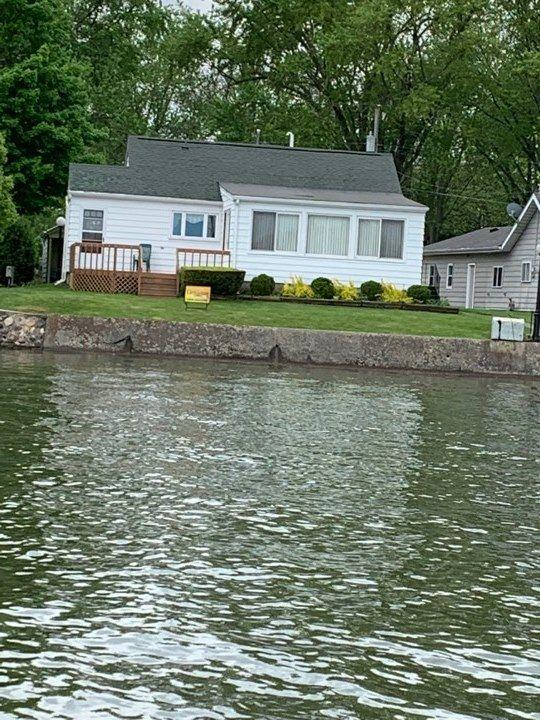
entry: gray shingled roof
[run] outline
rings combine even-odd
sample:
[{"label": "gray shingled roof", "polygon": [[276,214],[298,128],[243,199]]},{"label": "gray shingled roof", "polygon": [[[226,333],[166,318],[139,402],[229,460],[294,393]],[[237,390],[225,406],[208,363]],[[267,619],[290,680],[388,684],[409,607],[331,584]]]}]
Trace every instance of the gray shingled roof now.
[{"label": "gray shingled roof", "polygon": [[427,209],[422,205],[405,197],[400,193],[354,191],[319,189],[313,189],[302,187],[294,188],[279,186],[245,184],[233,183],[221,183],[221,187],[232,195],[241,197],[264,198],[321,201],[360,204],[374,204],[402,206]]},{"label": "gray shingled roof", "polygon": [[503,227],[488,227],[457,236],[429,245],[425,246],[424,251],[424,256],[454,254],[481,253],[492,252],[500,252],[502,245],[508,236],[513,226],[507,226]]},{"label": "gray shingled roof", "polygon": [[126,166],[89,165],[75,164],[70,166],[69,189],[75,191],[114,193],[217,201],[221,200],[219,184],[234,183],[320,190],[402,194],[392,155],[388,154],[322,150],[246,144],[167,140],[130,136],[127,143]]}]

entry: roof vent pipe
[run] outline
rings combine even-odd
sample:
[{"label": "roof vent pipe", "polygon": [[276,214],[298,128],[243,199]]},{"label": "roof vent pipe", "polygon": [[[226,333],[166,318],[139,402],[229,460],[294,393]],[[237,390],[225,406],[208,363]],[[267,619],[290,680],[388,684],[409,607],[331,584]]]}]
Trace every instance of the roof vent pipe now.
[{"label": "roof vent pipe", "polygon": [[374,134],[371,132],[367,135],[366,142],[366,151],[369,152],[375,152],[375,142],[376,142]]},{"label": "roof vent pipe", "polygon": [[295,135],[290,130],[288,133],[287,131],[287,136],[289,139],[289,147],[292,148],[295,146]]}]

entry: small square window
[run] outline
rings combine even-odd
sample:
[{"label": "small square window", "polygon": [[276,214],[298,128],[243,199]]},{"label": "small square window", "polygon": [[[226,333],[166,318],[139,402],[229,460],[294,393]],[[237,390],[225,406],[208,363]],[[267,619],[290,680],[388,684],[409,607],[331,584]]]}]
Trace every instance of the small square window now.
[{"label": "small square window", "polygon": [[173,218],[173,235],[176,236],[181,236],[182,234],[182,213],[174,213]]},{"label": "small square window", "polygon": [[531,283],[531,261],[523,261],[521,269],[521,283]]}]

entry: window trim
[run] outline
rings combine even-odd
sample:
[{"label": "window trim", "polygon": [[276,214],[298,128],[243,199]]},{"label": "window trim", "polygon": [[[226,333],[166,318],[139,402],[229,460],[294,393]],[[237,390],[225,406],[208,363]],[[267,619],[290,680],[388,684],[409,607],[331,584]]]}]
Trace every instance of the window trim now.
[{"label": "window trim", "polygon": [[[521,265],[521,284],[530,284],[532,281],[532,262],[529,260],[522,260]],[[524,275],[523,272],[525,266],[528,266],[528,279],[524,279]]]},{"label": "window trim", "polygon": [[[251,215],[251,228],[249,252],[260,254],[268,254],[272,256],[280,255],[289,256],[295,256],[300,255],[299,247],[301,224],[301,213],[292,211],[289,212],[285,211],[253,209]],[[253,240],[254,218],[256,213],[263,214],[271,214],[275,215],[273,245],[273,249],[261,249],[253,248]],[[292,251],[276,250],[276,245],[278,222],[278,216],[292,216],[297,217],[298,221],[296,241],[296,250]]]},{"label": "window trim", "polygon": [[[369,261],[390,262],[403,262],[405,259],[405,250],[407,223],[406,218],[378,217],[359,215],[355,215],[356,221],[354,251],[353,259],[361,259]],[[384,221],[397,222],[401,223],[403,229],[402,238],[402,252],[400,257],[391,258],[381,257],[382,233],[382,225]],[[358,247],[360,232],[360,221],[377,221],[379,225],[378,240],[378,255],[362,255],[358,253]]]},{"label": "window trim", "polygon": [[[173,209],[171,213],[170,224],[170,239],[177,240],[202,241],[214,241],[218,240],[219,230],[219,214],[216,212],[209,212],[190,209]],[[203,236],[186,235],[186,221],[188,215],[203,215]],[[215,236],[211,237],[207,235],[208,229],[208,216],[215,216]],[[174,219],[175,215],[182,215],[181,226],[181,234],[179,235],[174,233]]]},{"label": "window trim", "polygon": [[446,289],[450,290],[453,289],[454,271],[454,263],[449,263],[447,264],[446,273]]},{"label": "window trim", "polygon": [[[499,289],[503,287],[504,283],[504,266],[493,266],[492,271],[492,289]],[[496,284],[496,272],[500,270],[500,284]]]}]

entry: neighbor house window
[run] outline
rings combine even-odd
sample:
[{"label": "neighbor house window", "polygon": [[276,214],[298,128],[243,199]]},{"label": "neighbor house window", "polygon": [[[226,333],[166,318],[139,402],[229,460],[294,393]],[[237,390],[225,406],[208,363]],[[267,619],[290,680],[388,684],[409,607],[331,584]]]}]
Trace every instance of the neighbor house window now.
[{"label": "neighbor house window", "polygon": [[531,283],[531,261],[523,261],[521,268],[521,283]]},{"label": "neighbor house window", "polygon": [[252,244],[251,246],[253,250],[258,250],[282,252],[296,252],[298,241],[299,215],[295,214],[285,214],[269,212],[253,212]]},{"label": "neighbor house window", "polygon": [[173,236],[184,237],[207,238],[215,238],[217,219],[216,215],[208,215],[200,213],[187,213],[175,212],[173,215],[173,228],[172,232]]},{"label": "neighbor house window", "polygon": [[498,266],[493,268],[493,287],[498,288],[502,287],[503,283],[503,266]]},{"label": "neighbor house window", "polygon": [[388,220],[359,219],[358,231],[357,255],[365,257],[370,257],[388,259],[401,259],[403,256],[404,226],[404,221]]},{"label": "neighbor house window", "polygon": [[88,242],[102,242],[103,238],[103,232],[104,212],[101,210],[95,210],[85,209],[83,213],[82,240]]},{"label": "neighbor house window", "polygon": [[453,286],[454,272],[454,265],[452,264],[447,264],[446,288],[450,290]]},{"label": "neighbor house window", "polygon": [[429,274],[428,285],[432,287],[435,286],[436,280],[436,265],[431,264],[433,265],[429,265]]},{"label": "neighbor house window", "polygon": [[306,250],[308,254],[346,256],[348,255],[350,221],[348,217],[336,216],[308,215],[307,244]]}]

